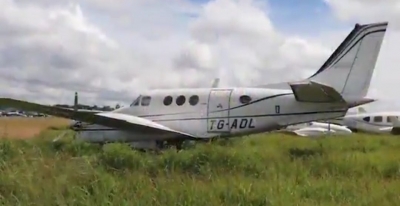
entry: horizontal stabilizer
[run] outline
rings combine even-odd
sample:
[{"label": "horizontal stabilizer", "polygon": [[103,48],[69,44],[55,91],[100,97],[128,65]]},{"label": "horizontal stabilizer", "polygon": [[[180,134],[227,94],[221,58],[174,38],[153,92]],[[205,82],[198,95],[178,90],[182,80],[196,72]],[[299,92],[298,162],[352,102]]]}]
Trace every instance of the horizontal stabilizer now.
[{"label": "horizontal stabilizer", "polygon": [[337,92],[334,88],[321,84],[311,81],[306,81],[304,82],[289,83],[290,86],[292,90],[297,101],[301,102],[320,103],[321,103],[344,102],[346,102],[345,101],[341,95],[341,94]]}]

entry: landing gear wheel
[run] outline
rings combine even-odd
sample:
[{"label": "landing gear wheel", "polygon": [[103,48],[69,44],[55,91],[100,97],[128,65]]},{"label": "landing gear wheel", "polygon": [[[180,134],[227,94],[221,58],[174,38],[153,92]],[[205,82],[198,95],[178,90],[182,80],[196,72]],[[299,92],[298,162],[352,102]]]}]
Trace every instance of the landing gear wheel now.
[{"label": "landing gear wheel", "polygon": [[179,151],[183,149],[183,145],[184,141],[169,141],[168,144],[174,146],[175,146],[176,150]]},{"label": "landing gear wheel", "polygon": [[178,142],[175,144],[177,152],[178,151],[179,151],[183,149],[183,141],[179,141],[181,142]]}]

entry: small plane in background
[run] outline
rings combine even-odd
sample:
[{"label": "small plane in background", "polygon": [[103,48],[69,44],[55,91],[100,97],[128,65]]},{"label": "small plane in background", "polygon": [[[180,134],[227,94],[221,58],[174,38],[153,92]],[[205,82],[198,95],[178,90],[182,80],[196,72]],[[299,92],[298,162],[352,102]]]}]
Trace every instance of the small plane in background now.
[{"label": "small plane in background", "polygon": [[345,126],[330,123],[314,122],[310,122],[308,123],[301,124],[297,125],[294,125],[290,126],[283,130],[284,133],[289,133],[294,134],[299,136],[312,137],[320,136],[333,135],[345,135],[352,134],[351,130]]},{"label": "small plane in background", "polygon": [[144,91],[133,100],[130,106],[124,107],[108,112],[95,112],[77,111],[50,106],[9,98],[0,98],[0,106],[9,106],[90,123],[91,125],[80,129],[80,138],[87,141],[100,143],[111,142],[123,142],[130,143],[134,148],[149,149],[162,149],[166,144],[173,145],[179,150],[183,142],[187,140],[193,140],[202,141],[214,138],[239,136],[274,131],[294,124],[343,117],[350,108],[375,101],[366,97],[388,24],[388,22],[361,25],[357,24],[351,32],[315,74],[301,81],[287,82],[271,85],[244,87],[158,89]]},{"label": "small plane in background", "polygon": [[357,114],[347,115],[341,118],[337,118],[329,121],[330,122],[339,124],[344,125],[350,129],[355,132],[378,133],[388,133],[400,135],[400,124],[398,120],[400,116],[400,112],[396,111],[379,112],[367,112],[364,108],[360,107]]},{"label": "small plane in background", "polygon": [[9,112],[5,112],[4,111],[3,116],[10,117],[27,117],[27,115],[21,112],[17,111],[11,111]]}]

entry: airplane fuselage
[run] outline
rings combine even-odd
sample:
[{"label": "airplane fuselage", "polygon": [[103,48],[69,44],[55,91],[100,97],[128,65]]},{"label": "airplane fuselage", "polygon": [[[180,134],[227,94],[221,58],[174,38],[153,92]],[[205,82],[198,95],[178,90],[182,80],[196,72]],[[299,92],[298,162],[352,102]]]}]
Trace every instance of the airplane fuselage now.
[{"label": "airplane fuselage", "polygon": [[[198,139],[206,139],[219,136],[227,137],[272,131],[290,125],[305,122],[341,117],[346,114],[348,108],[346,103],[313,103],[297,102],[291,90],[256,88],[191,88],[189,89],[174,89],[152,90],[141,94],[130,106],[122,108],[109,112],[115,114],[127,114],[150,120],[175,130],[194,136]],[[78,130],[80,137],[90,142],[115,141],[124,141],[128,142],[154,140],[172,140],[182,138],[178,135],[162,135],[150,133],[123,131],[99,125],[88,125]]]},{"label": "airplane fuselage", "polygon": [[366,113],[362,114],[348,115],[342,118],[340,118],[335,122],[345,125],[351,129],[354,130],[369,132],[374,133],[387,133],[391,131],[389,130],[381,130],[381,128],[390,127],[394,126],[392,122],[391,122],[389,117],[394,117],[398,119],[399,119],[400,115],[400,112],[375,112],[373,113]]}]

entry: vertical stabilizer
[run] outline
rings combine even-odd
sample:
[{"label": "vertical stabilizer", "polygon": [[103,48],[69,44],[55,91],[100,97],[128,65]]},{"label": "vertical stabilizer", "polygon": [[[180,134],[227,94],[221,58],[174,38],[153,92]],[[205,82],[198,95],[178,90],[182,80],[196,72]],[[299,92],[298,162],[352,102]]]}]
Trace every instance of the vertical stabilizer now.
[{"label": "vertical stabilizer", "polygon": [[309,78],[309,80],[330,86],[340,93],[345,99],[351,99],[353,100],[360,99],[366,96],[379,54],[382,43],[389,23],[385,22],[383,23],[377,23],[361,25],[357,24],[350,34],[346,38],[328,59],[316,73]]},{"label": "vertical stabilizer", "polygon": [[358,109],[358,113],[366,113],[367,112],[363,107],[359,107]]}]

